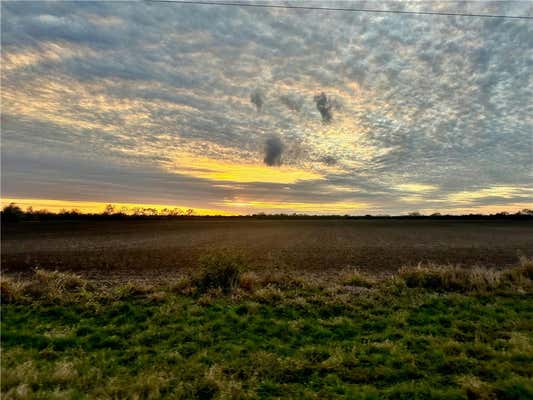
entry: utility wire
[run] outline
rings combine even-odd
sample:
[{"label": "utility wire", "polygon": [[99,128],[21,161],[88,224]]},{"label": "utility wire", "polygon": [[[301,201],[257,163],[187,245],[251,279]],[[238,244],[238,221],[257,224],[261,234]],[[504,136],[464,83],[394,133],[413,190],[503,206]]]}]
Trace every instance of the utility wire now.
[{"label": "utility wire", "polygon": [[464,13],[442,12],[407,11],[395,10],[362,9],[354,8],[330,7],[301,6],[291,5],[259,4],[255,3],[227,2],[193,1],[181,0],[149,0],[149,2],[160,3],[169,3],[195,5],[231,6],[261,8],[286,9],[315,10],[326,11],[360,12],[377,13],[403,14],[418,15],[449,16],[471,17],[492,18],[521,19],[532,20],[533,16],[504,15],[488,14],[470,14]]}]

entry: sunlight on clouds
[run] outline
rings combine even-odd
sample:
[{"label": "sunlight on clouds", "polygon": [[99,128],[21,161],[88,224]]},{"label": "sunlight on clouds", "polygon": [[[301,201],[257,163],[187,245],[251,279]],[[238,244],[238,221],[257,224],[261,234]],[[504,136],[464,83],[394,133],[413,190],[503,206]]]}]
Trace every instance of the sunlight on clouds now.
[{"label": "sunlight on clouds", "polygon": [[121,18],[114,16],[106,16],[91,14],[90,14],[85,17],[91,22],[91,23],[99,26],[106,27],[116,27],[125,24],[125,21]]},{"label": "sunlight on clouds", "polygon": [[220,203],[215,203],[224,208],[241,209],[241,212],[236,211],[236,214],[250,212],[273,212],[271,210],[276,210],[279,212],[296,212],[316,214],[337,213],[352,213],[355,211],[363,210],[368,208],[368,203],[358,202],[342,202],[344,201],[334,202],[320,203],[280,201],[261,201],[234,199],[236,200],[225,200]]},{"label": "sunlight on clouds", "polygon": [[2,72],[6,72],[17,69],[33,65],[40,61],[44,58],[43,54],[30,50],[25,50],[18,52],[12,52],[2,51]]},{"label": "sunlight on clouds", "polygon": [[497,197],[505,199],[517,198],[522,198],[529,199],[533,204],[533,189],[524,187],[502,186],[494,186],[492,187],[486,188],[475,191],[464,191],[453,193],[447,196],[447,199],[453,202],[462,203],[467,203],[476,200],[493,197]]},{"label": "sunlight on clouds", "polygon": [[60,62],[73,57],[78,57],[87,56],[93,53],[87,47],[79,46],[74,46],[68,43],[54,42],[41,42],[38,49],[32,49],[32,48],[12,50],[13,49],[2,49],[1,55],[2,73],[8,73],[23,68],[34,66],[39,63],[47,61]]},{"label": "sunlight on clouds", "polygon": [[336,192],[351,193],[361,192],[361,190],[357,188],[352,186],[334,185],[327,185],[327,188],[332,191]]},{"label": "sunlight on clouds", "polygon": [[[84,82],[67,79],[53,80],[44,76],[24,84],[24,91],[19,88],[4,87],[2,92],[3,112],[49,122],[72,129],[96,129],[117,135],[130,134],[132,130],[143,128],[154,128],[153,116],[151,110],[161,108],[174,112],[183,111],[191,113],[198,111],[193,107],[183,104],[179,104],[157,99],[148,100],[144,99],[118,98],[105,93],[106,89],[125,83],[118,80],[114,81]],[[150,84],[143,82],[136,82],[136,87],[144,89]]]},{"label": "sunlight on clouds", "polygon": [[416,193],[420,192],[422,193],[437,190],[438,186],[426,184],[408,183],[406,184],[399,184],[394,186],[394,188],[401,191],[412,192]]},{"label": "sunlight on clouds", "polygon": [[322,180],[323,176],[315,172],[305,170],[290,166],[270,167],[261,164],[241,163],[223,160],[210,159],[210,158],[185,154],[180,154],[174,161],[166,164],[166,168],[170,172],[193,176],[194,177],[219,181],[225,181],[241,183],[250,183],[254,182],[269,183],[291,184],[299,181],[316,180]]},{"label": "sunlight on clouds", "polygon": [[[96,110],[92,108],[80,109],[79,105],[84,103],[84,98],[94,104],[98,99],[91,99],[92,95],[88,88],[76,82],[62,83],[37,79],[24,91],[13,90],[5,87],[2,93],[3,113],[22,116],[38,120],[51,122],[59,125],[77,129],[98,129],[109,132],[117,128],[111,124],[104,124],[94,118]],[[69,98],[74,98],[73,102],[65,101]]]}]

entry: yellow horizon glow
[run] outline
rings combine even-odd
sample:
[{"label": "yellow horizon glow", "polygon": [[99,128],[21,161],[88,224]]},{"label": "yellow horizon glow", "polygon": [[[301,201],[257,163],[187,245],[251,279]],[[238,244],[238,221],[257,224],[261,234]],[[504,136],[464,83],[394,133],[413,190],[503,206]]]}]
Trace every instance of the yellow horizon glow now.
[{"label": "yellow horizon glow", "polygon": [[[69,211],[75,209],[83,213],[102,213],[107,204],[113,204],[119,212],[123,206],[131,212],[135,207],[148,208],[155,208],[158,212],[164,209],[172,209],[177,208],[182,210],[193,209],[194,215],[203,216],[209,215],[228,216],[236,216],[262,212],[275,213],[281,210],[287,213],[340,214],[353,214],[353,211],[359,211],[359,215],[370,213],[376,215],[385,213],[379,206],[361,202],[346,202],[312,203],[298,202],[242,200],[238,199],[234,201],[228,200],[213,204],[215,208],[202,208],[186,205],[143,203],[105,202],[73,200],[49,199],[7,198],[1,198],[1,207],[14,203],[24,210],[31,206],[35,211],[44,209],[55,213],[65,210]],[[511,203],[490,206],[482,205],[477,205],[461,207],[444,207],[440,209],[429,208],[420,210],[425,216],[437,212],[444,214],[465,214],[474,213],[489,214],[505,211],[514,213],[533,206],[522,203]],[[393,215],[403,214],[399,212]]]},{"label": "yellow horizon glow", "polygon": [[270,166],[241,162],[235,162],[224,160],[219,160],[206,157],[195,157],[189,154],[181,154],[176,157],[176,160],[166,165],[166,167],[169,172],[182,174],[200,178],[218,181],[225,181],[235,183],[267,183],[290,184],[300,181],[325,179],[322,175],[312,171],[307,171],[300,168],[289,166]]},{"label": "yellow horizon glow", "polygon": [[295,212],[332,213],[344,212],[352,210],[361,210],[369,207],[369,203],[357,202],[342,202],[320,203],[291,202],[277,201],[269,201],[240,200],[226,200],[218,204],[224,207],[233,207],[250,209],[256,209],[257,211],[274,210],[291,210],[288,212]]},{"label": "yellow horizon glow", "polygon": [[193,209],[195,215],[226,215],[228,216],[236,214],[224,210],[200,208],[186,205],[169,205],[146,203],[105,202],[72,200],[46,199],[9,198],[1,198],[1,207],[14,203],[24,210],[31,206],[35,211],[44,209],[48,211],[56,213],[65,210],[69,211],[75,209],[83,213],[102,213],[108,204],[115,206],[117,211],[124,207],[131,211],[136,207],[147,208],[155,208],[158,212],[164,209],[172,209],[177,208],[182,210]]},{"label": "yellow horizon glow", "polygon": [[509,203],[511,204],[497,205],[492,205],[488,206],[486,205],[468,206],[457,208],[448,208],[436,209],[434,208],[420,209],[420,212],[425,215],[429,215],[436,212],[443,214],[452,214],[450,215],[459,214],[492,214],[502,212],[516,213],[525,209],[532,209],[533,204],[530,205],[522,203]]},{"label": "yellow horizon glow", "polygon": [[158,212],[164,209],[172,209],[177,208],[182,210],[193,209],[195,215],[219,215],[228,216],[243,215],[243,211],[246,213],[263,212],[285,210],[288,212],[315,213],[345,213],[351,210],[359,210],[368,207],[368,203],[352,202],[309,203],[302,202],[264,201],[225,200],[214,204],[218,208],[197,208],[193,206],[173,205],[169,205],[145,203],[103,202],[73,200],[43,199],[10,198],[1,198],[1,207],[14,203],[25,211],[28,207],[32,207],[35,211],[40,210],[45,210],[56,213],[62,211],[78,210],[83,213],[102,213],[108,204],[112,204],[118,212],[125,206],[130,213],[135,207],[148,208],[155,208]]}]

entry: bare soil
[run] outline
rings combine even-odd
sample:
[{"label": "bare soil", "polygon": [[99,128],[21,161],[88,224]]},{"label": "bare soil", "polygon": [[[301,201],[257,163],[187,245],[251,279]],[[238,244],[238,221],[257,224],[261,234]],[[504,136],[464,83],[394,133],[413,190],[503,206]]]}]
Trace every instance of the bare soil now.
[{"label": "bare soil", "polygon": [[3,272],[9,274],[26,274],[36,267],[77,272],[90,278],[117,280],[144,279],[161,280],[193,270],[200,256],[210,251],[224,249],[244,255],[248,261],[251,269],[265,273],[277,270],[326,274],[334,274],[346,268],[355,268],[375,274],[391,274],[402,266],[420,263],[455,264],[468,267],[478,265],[488,267],[503,268],[517,263],[519,255],[533,256],[533,224],[529,221],[403,220],[296,219],[290,220],[247,219],[220,219],[161,220],[19,222],[2,225],[1,258]]}]

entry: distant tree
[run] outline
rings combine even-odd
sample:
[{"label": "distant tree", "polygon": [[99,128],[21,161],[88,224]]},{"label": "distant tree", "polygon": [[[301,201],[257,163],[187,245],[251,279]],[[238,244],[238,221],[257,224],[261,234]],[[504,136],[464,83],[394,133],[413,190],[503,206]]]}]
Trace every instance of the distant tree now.
[{"label": "distant tree", "polygon": [[413,217],[420,217],[421,215],[421,213],[417,211],[413,211],[413,212],[408,213],[408,216]]},{"label": "distant tree", "polygon": [[123,205],[120,209],[119,214],[123,215],[127,215],[129,214],[129,210],[128,207],[124,206]]},{"label": "distant tree", "polygon": [[153,216],[157,215],[157,209],[153,208],[144,208],[143,211],[144,214],[142,215]]},{"label": "distant tree", "polygon": [[185,213],[186,213],[187,216],[192,216],[194,214],[194,210],[192,209],[187,209]]},{"label": "distant tree", "polygon": [[522,215],[533,216],[533,209],[526,209],[528,208],[524,209],[518,212],[519,215]]},{"label": "distant tree", "polygon": [[115,213],[115,206],[112,204],[107,204],[105,208],[104,209],[103,214],[106,215],[111,215]]},{"label": "distant tree", "polygon": [[4,207],[2,211],[2,218],[6,221],[19,221],[24,215],[24,213],[20,207],[19,207],[14,203],[10,203],[10,204]]}]

